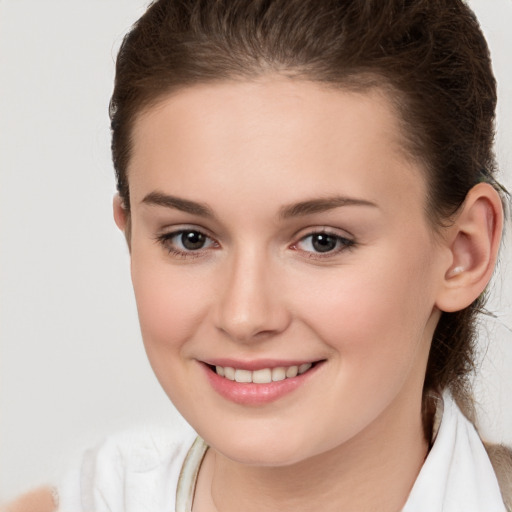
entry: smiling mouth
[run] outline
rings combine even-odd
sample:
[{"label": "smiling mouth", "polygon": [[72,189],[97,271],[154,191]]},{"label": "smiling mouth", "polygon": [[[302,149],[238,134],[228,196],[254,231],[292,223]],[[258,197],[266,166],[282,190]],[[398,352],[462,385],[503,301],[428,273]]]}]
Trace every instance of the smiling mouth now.
[{"label": "smiling mouth", "polygon": [[250,370],[227,367],[208,365],[211,370],[219,376],[231,381],[242,383],[268,384],[273,382],[277,382],[296,377],[305,373],[312,369],[318,362],[304,363],[300,365],[295,365],[286,367],[264,368],[252,371]]}]

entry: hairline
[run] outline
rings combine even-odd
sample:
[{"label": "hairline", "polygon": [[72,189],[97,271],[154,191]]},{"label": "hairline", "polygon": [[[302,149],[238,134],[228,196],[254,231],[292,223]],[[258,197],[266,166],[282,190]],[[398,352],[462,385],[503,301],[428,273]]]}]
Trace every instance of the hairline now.
[{"label": "hairline", "polygon": [[[312,76],[314,69],[271,69],[254,69],[244,72],[234,72],[228,75],[197,80],[183,81],[178,84],[169,84],[150,97],[141,97],[136,101],[132,102],[133,107],[132,112],[128,125],[128,138],[129,142],[127,160],[124,175],[128,186],[128,180],[131,158],[131,154],[134,144],[133,134],[136,125],[140,119],[180,92],[192,88],[233,83],[256,82],[269,77],[273,79],[279,78],[308,83],[316,84],[328,90],[340,91],[363,95],[373,92],[381,95],[388,103],[396,117],[400,138],[397,145],[397,149],[406,160],[413,164],[421,167],[427,195],[424,207],[426,218],[434,232],[440,234],[444,224],[430,203],[430,185],[428,177],[430,164],[417,148],[417,136],[415,141],[408,135],[415,130],[410,130],[404,114],[407,95],[383,72],[378,70],[355,70],[347,73],[345,77],[329,80],[321,80]],[[129,203],[126,207],[128,216],[130,212]]]}]

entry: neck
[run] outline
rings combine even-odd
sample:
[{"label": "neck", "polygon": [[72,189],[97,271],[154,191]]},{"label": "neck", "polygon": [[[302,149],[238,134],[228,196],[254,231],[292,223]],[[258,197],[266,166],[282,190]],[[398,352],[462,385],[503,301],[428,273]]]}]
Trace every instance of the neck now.
[{"label": "neck", "polygon": [[421,417],[421,403],[416,409],[399,403],[400,399],[365,430],[349,441],[329,451],[292,465],[283,467],[257,467],[244,465],[228,459],[213,449],[209,450],[202,466],[194,503],[194,512],[233,512],[241,510],[251,512],[293,510],[297,512],[320,510],[326,512],[343,511],[372,512],[397,512],[403,507],[427,454],[427,443],[424,438]]}]

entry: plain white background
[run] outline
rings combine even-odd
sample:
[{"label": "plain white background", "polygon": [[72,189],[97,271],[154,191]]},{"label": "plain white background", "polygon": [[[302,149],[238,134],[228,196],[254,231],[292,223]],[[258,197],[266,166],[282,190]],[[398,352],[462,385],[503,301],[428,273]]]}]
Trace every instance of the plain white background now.
[{"label": "plain white background", "polygon": [[[32,485],[52,480],[82,448],[95,443],[105,435],[135,424],[157,421],[180,421],[151,372],[141,344],[129,274],[129,260],[124,241],[112,222],[111,201],[115,188],[110,158],[107,108],[113,81],[114,55],[124,33],[144,10],[146,0],[0,0],[0,377],[0,502]],[[499,317],[484,324],[481,347],[485,357],[477,385],[478,398],[486,405],[482,412],[483,432],[491,438],[512,443],[512,383],[509,375],[512,365],[512,254],[509,242],[503,250],[501,267],[490,307]],[[491,46],[500,95],[497,149],[503,173],[501,180],[512,190],[512,0],[474,0],[469,3],[475,8]]]}]

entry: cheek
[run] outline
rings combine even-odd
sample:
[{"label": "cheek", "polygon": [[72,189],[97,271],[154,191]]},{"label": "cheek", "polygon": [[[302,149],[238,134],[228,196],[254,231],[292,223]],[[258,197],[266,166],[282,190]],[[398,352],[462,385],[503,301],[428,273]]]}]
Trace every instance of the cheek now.
[{"label": "cheek", "polygon": [[[310,292],[301,294],[304,299],[301,304],[302,316],[327,344],[340,353],[344,360],[351,361],[360,369],[368,368],[371,360],[376,366],[384,368],[394,361],[398,364],[405,363],[413,357],[419,344],[425,338],[427,322],[431,315],[434,302],[429,267],[429,257],[423,253],[404,253],[392,248],[386,248],[378,258],[372,253],[372,262],[362,257],[355,264],[340,267],[336,275],[319,276],[305,285]],[[299,289],[293,294],[299,297]]]},{"label": "cheek", "polygon": [[188,272],[185,266],[180,267],[172,266],[165,262],[143,257],[132,250],[132,278],[144,347],[151,366],[162,387],[176,407],[186,415],[190,408],[188,397],[194,390],[193,365],[189,365],[188,348],[188,341],[192,339],[203,319],[208,299],[204,282],[202,284]]},{"label": "cheek", "polygon": [[200,321],[204,309],[202,305],[206,302],[204,283],[201,287],[201,279],[191,274],[185,266],[181,267],[172,266],[161,261],[147,258],[132,250],[132,278],[139,318],[144,343],[150,357],[154,351],[160,352],[164,350],[174,351],[179,350],[182,344],[192,335],[193,331]]}]

